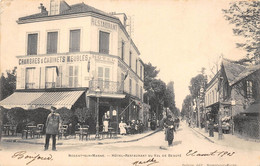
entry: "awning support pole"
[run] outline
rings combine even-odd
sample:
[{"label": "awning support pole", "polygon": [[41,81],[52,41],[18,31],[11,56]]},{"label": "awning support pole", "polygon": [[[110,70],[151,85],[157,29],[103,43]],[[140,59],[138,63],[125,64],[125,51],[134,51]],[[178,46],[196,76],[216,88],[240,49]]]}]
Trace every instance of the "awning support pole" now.
[{"label": "awning support pole", "polygon": [[119,116],[121,116],[126,110],[134,101],[132,99],[132,102],[123,110]]}]

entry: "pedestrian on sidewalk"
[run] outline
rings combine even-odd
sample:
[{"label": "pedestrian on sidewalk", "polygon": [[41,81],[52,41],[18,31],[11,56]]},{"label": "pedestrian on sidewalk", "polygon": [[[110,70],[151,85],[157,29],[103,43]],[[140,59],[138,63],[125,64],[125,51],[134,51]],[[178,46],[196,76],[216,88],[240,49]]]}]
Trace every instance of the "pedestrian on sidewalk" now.
[{"label": "pedestrian on sidewalk", "polygon": [[52,150],[55,151],[56,151],[56,136],[59,132],[59,130],[61,123],[61,119],[59,114],[57,113],[56,112],[56,107],[51,106],[51,112],[48,116],[46,122],[46,134],[45,145],[45,149],[43,150],[48,150],[50,137],[52,136]]},{"label": "pedestrian on sidewalk", "polygon": [[212,119],[210,119],[209,124],[209,137],[214,137],[214,123]]},{"label": "pedestrian on sidewalk", "polygon": [[167,118],[164,123],[164,126],[166,130],[165,131],[165,140],[168,141],[168,146],[173,146],[172,144],[174,137],[174,132],[176,131],[175,129],[174,122],[171,115],[168,115]]}]

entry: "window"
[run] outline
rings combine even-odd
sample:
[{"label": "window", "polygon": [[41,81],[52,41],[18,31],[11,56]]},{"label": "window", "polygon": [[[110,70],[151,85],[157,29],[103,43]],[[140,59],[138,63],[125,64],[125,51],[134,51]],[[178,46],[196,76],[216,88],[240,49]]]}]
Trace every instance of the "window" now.
[{"label": "window", "polygon": [[109,88],[110,74],[110,68],[106,67],[98,67],[98,86],[102,89],[107,89]]},{"label": "window", "polygon": [[246,81],[246,94],[247,98],[252,98],[253,94],[252,83],[252,81]]},{"label": "window", "polygon": [[69,87],[78,87],[78,66],[69,66]]},{"label": "window", "polygon": [[137,69],[138,61],[136,58],[136,72],[137,74]]},{"label": "window", "polygon": [[48,32],[47,37],[47,54],[57,53],[57,46],[58,32]]},{"label": "window", "polygon": [[142,69],[143,71],[142,67],[144,66],[140,65],[140,78],[143,79],[143,72]]},{"label": "window", "polygon": [[106,32],[100,31],[99,34],[99,52],[102,53],[109,54],[109,36],[110,34]]},{"label": "window", "polygon": [[142,102],[143,100],[143,90],[141,85],[140,87],[140,98]]},{"label": "window", "polygon": [[129,55],[129,66],[131,69],[132,65],[132,52],[130,50]]},{"label": "window", "polygon": [[136,96],[139,97],[139,87],[137,83],[136,84]]},{"label": "window", "polygon": [[46,67],[45,78],[45,88],[54,88],[55,86],[55,84],[57,76],[56,67]]},{"label": "window", "polygon": [[121,43],[121,58],[124,62],[124,50],[125,44],[123,40]]},{"label": "window", "polygon": [[28,34],[28,38],[27,49],[27,55],[37,55],[37,51],[38,39],[38,34],[36,33],[34,34]]},{"label": "window", "polygon": [[70,33],[70,39],[69,52],[79,52],[80,50],[80,30],[78,29],[76,30],[71,30]]},{"label": "window", "polygon": [[26,84],[26,89],[33,89],[35,86],[35,68],[26,68],[26,80],[25,78]]},{"label": "window", "polygon": [[133,80],[129,79],[129,94],[132,94],[132,81]]}]

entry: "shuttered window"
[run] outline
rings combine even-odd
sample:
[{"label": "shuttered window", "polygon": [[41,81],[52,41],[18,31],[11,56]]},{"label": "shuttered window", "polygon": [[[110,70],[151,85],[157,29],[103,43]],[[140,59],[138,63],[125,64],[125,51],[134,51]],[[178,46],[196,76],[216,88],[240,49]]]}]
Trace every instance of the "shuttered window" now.
[{"label": "shuttered window", "polygon": [[131,69],[132,65],[132,52],[130,50],[129,55],[129,66]]},{"label": "shuttered window", "polygon": [[125,45],[124,41],[122,41],[121,46],[121,58],[124,62],[124,55]]},{"label": "shuttered window", "polygon": [[34,34],[28,34],[28,38],[27,49],[27,55],[37,55],[37,51],[38,39],[38,34],[36,33]]},{"label": "shuttered window", "polygon": [[129,79],[129,93],[132,94],[132,81],[133,80]]},{"label": "shuttered window", "polygon": [[56,71],[56,67],[46,67],[45,78],[45,88],[54,88],[55,86],[56,79],[57,75]]},{"label": "shuttered window", "polygon": [[78,66],[69,66],[69,87],[78,87]]},{"label": "shuttered window", "polygon": [[247,98],[252,98],[253,94],[253,87],[252,89],[253,85],[252,81],[246,81],[246,94]]},{"label": "shuttered window", "polygon": [[69,52],[79,52],[80,50],[80,30],[78,29],[76,30],[71,30],[70,33],[70,39]]},{"label": "shuttered window", "polygon": [[57,53],[57,48],[58,36],[58,32],[48,32],[47,39],[47,54]]},{"label": "shuttered window", "polygon": [[26,83],[26,87],[24,88],[28,89],[32,89],[35,88],[35,68],[26,68],[26,80],[25,78]]},{"label": "shuttered window", "polygon": [[109,36],[110,34],[106,32],[100,31],[99,34],[99,52],[102,53],[109,54]]}]

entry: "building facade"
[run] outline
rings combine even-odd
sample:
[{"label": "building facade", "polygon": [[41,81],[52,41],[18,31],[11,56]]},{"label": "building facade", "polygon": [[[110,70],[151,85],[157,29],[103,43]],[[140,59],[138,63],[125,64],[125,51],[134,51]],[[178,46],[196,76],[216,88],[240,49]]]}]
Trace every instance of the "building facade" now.
[{"label": "building facade", "polygon": [[[111,121],[114,115],[118,121],[118,118],[127,120],[138,119],[139,112],[142,111],[143,95],[144,64],[140,58],[140,52],[129,35],[126,29],[126,24],[127,18],[125,14],[110,13],[106,13],[83,3],[73,5],[69,5],[64,1],[50,0],[50,11],[47,11],[45,7],[41,4],[40,8],[41,12],[36,14],[19,18],[17,22],[19,29],[17,36],[17,42],[21,43],[21,47],[17,48],[17,57],[18,61],[17,74],[17,85],[15,93],[0,103],[4,108],[20,107],[27,109],[33,109],[41,107],[49,109],[51,105],[60,108],[65,107],[71,109],[84,108],[93,115],[97,115],[97,96],[99,99],[99,117],[100,125],[105,112],[111,115]],[[27,100],[18,97],[24,96]],[[16,98],[20,100],[15,101]]]}]

